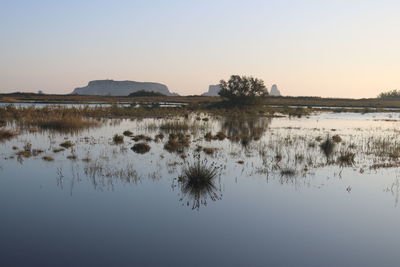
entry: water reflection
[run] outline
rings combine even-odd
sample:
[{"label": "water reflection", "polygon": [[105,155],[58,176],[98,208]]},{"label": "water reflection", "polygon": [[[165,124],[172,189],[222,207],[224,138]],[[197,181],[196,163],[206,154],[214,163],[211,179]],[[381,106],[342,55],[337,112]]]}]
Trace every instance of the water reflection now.
[{"label": "water reflection", "polygon": [[209,165],[206,160],[200,160],[200,155],[195,155],[195,163],[189,163],[183,168],[182,173],[177,179],[181,194],[180,201],[184,202],[194,210],[199,210],[203,206],[207,206],[209,200],[213,201],[220,200],[222,196],[220,176],[221,172],[220,173],[221,166],[217,166],[213,163]]},{"label": "water reflection", "polygon": [[267,117],[253,116],[225,116],[221,118],[221,131],[225,133],[229,137],[231,141],[238,142],[240,141],[243,146],[247,146],[252,140],[260,140],[261,138],[267,130],[271,122],[271,118]]},{"label": "water reflection", "polygon": [[183,203],[195,210],[199,210],[203,206],[207,206],[208,200],[215,201],[222,199],[222,193],[220,181],[220,177],[218,180],[218,184],[214,180],[206,182],[201,184],[193,182],[187,179],[182,179],[184,180],[179,179],[179,184],[181,192],[181,196],[180,201],[185,202]]}]

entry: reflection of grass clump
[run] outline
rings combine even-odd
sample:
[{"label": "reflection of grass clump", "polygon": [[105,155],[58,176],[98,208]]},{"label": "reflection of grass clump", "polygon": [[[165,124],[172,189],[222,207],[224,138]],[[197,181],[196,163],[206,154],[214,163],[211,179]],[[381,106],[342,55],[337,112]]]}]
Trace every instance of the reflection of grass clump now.
[{"label": "reflection of grass clump", "polygon": [[135,152],[141,154],[148,153],[146,152],[150,151],[150,147],[147,143],[143,142],[142,143],[138,143],[134,145],[131,149]]},{"label": "reflection of grass clump", "polygon": [[324,154],[328,157],[333,153],[335,147],[335,143],[328,136],[326,140],[320,144],[320,147]]},{"label": "reflection of grass clump", "polygon": [[185,148],[189,147],[190,143],[190,137],[181,133],[177,133],[179,134],[171,134],[170,133],[168,142],[164,145],[164,149],[168,151],[169,152],[175,152],[182,153],[184,149]]},{"label": "reflection of grass clump", "polygon": [[115,134],[113,137],[113,142],[117,144],[125,142],[124,141],[124,136],[122,135]]},{"label": "reflection of grass clump", "polygon": [[292,177],[296,175],[296,170],[289,168],[285,168],[281,170],[280,173],[282,177]]}]

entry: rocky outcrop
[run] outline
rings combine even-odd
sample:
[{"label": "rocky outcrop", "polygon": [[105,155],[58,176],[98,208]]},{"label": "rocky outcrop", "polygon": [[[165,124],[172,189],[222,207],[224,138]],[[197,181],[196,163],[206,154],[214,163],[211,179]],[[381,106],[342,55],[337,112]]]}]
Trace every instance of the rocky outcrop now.
[{"label": "rocky outcrop", "polygon": [[90,81],[86,87],[81,87],[74,90],[72,94],[85,95],[99,95],[122,96],[127,96],[132,93],[139,91],[150,91],[163,94],[169,96],[174,96],[178,94],[171,93],[166,85],[158,83],[146,82],[125,81],[103,80],[97,80],[95,81]]},{"label": "rocky outcrop", "polygon": [[272,85],[270,92],[270,95],[273,96],[281,96],[281,94],[276,84]]},{"label": "rocky outcrop", "polygon": [[201,94],[204,96],[219,96],[219,94],[218,94],[221,89],[219,85],[210,85],[209,88],[208,92]]}]

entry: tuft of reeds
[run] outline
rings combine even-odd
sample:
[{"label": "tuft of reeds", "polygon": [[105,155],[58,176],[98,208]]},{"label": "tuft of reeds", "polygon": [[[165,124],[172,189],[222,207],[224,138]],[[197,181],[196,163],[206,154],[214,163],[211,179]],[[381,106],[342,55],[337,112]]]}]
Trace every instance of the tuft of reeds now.
[{"label": "tuft of reeds", "polygon": [[215,179],[218,174],[218,170],[217,167],[213,166],[209,166],[205,163],[199,160],[197,161],[191,165],[187,166],[183,169],[183,177],[185,177],[190,185],[198,188],[204,186],[208,184],[214,179]]}]

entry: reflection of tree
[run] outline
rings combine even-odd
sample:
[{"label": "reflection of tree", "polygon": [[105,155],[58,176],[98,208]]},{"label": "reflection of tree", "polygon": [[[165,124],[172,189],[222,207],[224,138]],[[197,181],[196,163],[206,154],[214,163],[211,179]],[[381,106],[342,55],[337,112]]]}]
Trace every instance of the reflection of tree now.
[{"label": "reflection of tree", "polygon": [[208,165],[204,161],[200,162],[199,158],[196,163],[190,165],[183,170],[183,174],[178,179],[178,184],[180,188],[182,195],[180,201],[187,200],[187,206],[191,205],[193,209],[199,210],[201,206],[207,206],[208,199],[214,201],[222,199],[221,186],[216,186],[216,180],[218,176],[218,169],[214,164]]},{"label": "reflection of tree", "polygon": [[271,121],[271,119],[266,117],[254,116],[226,116],[221,118],[221,131],[225,133],[232,141],[241,141],[244,146],[252,140],[259,140],[263,135],[268,128]]},{"label": "reflection of tree", "polygon": [[222,198],[221,189],[215,185],[215,181],[212,180],[208,182],[204,183],[194,183],[187,179],[180,182],[180,186],[182,194],[182,198],[179,200],[183,201],[187,198],[187,206],[191,205],[193,209],[199,210],[201,206],[207,206],[207,200],[210,199],[213,201],[219,200]]}]

